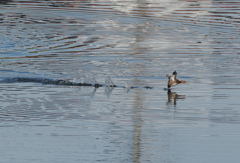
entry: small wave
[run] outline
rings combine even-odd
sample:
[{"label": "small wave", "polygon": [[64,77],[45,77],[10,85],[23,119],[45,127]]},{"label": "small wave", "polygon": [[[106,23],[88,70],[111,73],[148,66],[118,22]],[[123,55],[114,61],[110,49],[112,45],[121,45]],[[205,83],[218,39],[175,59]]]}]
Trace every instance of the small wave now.
[{"label": "small wave", "polygon": [[153,87],[147,86],[143,87],[133,86],[118,86],[114,84],[110,77],[107,77],[105,81],[105,84],[99,84],[94,77],[94,83],[82,82],[76,82],[67,80],[59,79],[55,80],[57,79],[40,78],[36,78],[20,77],[14,77],[12,78],[6,78],[1,80],[0,83],[25,83],[29,82],[34,83],[38,83],[50,85],[57,85],[74,86],[88,86],[97,88],[102,87],[109,87],[113,88],[115,87],[131,89],[139,88],[152,89],[153,89]]},{"label": "small wave", "polygon": [[28,82],[37,83],[53,85],[58,85],[75,86],[93,86],[97,88],[100,87],[104,86],[102,85],[97,83],[93,84],[89,83],[77,83],[65,80],[58,80],[42,78],[30,78],[20,77],[17,77],[13,78],[7,78],[2,80],[1,83],[23,83]]}]

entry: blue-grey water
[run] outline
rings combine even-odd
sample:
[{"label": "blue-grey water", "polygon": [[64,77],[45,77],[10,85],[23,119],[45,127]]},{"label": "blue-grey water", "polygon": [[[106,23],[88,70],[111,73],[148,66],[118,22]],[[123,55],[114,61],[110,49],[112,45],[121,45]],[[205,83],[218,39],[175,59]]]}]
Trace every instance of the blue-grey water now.
[{"label": "blue-grey water", "polygon": [[[194,1],[186,0],[139,0],[134,1],[120,0],[49,1],[40,1],[2,0],[0,4],[0,144],[0,162],[11,162],[24,163],[28,162],[43,163],[63,162],[74,163],[112,162],[131,163],[214,163],[239,162],[240,140],[240,46],[240,5],[239,0],[198,0]],[[165,91],[167,84],[166,74],[172,73],[175,69],[178,73],[178,78],[188,82],[174,87],[171,92]],[[58,85],[53,82],[57,80],[62,80],[76,83],[105,84],[98,88],[88,86]],[[15,78],[50,80],[54,83],[35,82],[24,82]],[[111,82],[120,87],[108,87]],[[154,87],[146,90],[145,86]],[[136,85],[136,89],[129,88]]]}]

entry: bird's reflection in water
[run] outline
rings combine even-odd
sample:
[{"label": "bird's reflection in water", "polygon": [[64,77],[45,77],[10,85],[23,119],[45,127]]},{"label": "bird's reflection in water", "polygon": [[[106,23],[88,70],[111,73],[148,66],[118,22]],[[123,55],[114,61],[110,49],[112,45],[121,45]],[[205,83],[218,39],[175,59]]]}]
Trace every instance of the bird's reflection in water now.
[{"label": "bird's reflection in water", "polygon": [[171,90],[168,90],[168,102],[167,100],[166,105],[177,105],[177,102],[175,102],[179,99],[185,99],[186,96],[184,95],[179,95],[175,92],[171,92]]}]

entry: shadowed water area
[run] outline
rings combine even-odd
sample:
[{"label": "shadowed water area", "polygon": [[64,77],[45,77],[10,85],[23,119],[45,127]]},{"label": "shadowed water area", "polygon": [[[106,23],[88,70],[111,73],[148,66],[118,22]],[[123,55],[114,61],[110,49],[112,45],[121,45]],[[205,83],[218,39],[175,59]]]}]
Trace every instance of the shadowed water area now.
[{"label": "shadowed water area", "polygon": [[[239,162],[240,140],[240,36],[240,0],[141,0],[131,1],[119,0],[49,1],[11,1],[5,0],[0,2],[0,133],[0,162],[16,162],[20,163],[33,162],[45,163],[60,162],[76,163],[81,162],[88,163],[99,162],[144,163],[148,162],[155,163],[163,162],[192,163],[212,162],[223,163],[229,162],[234,163]],[[165,91],[167,84],[166,74],[171,74],[175,69],[178,73],[178,78],[188,82],[173,87],[171,91]]]}]

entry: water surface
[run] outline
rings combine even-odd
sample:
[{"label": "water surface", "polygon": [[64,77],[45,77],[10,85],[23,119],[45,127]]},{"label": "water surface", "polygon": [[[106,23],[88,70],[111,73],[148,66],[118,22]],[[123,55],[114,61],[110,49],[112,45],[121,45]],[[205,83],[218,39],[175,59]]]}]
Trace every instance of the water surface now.
[{"label": "water surface", "polygon": [[[0,8],[0,90],[1,162],[132,162],[136,163],[151,162],[176,162],[180,163],[193,162],[238,162],[239,158],[240,112],[239,92],[240,88],[239,57],[239,2],[234,0],[228,1],[205,1],[169,0],[154,1],[150,0],[134,1],[103,0],[91,1],[1,1]],[[38,82],[5,82],[16,77],[49,79],[53,81],[58,80],[64,80],[76,83],[107,84],[112,81],[121,88],[99,87],[101,88],[49,84]],[[167,81],[166,74],[172,73],[176,69],[180,80],[187,80],[186,84],[178,85],[170,92],[164,91]],[[137,89],[126,89],[135,85]],[[154,89],[144,89],[149,85]]]}]

